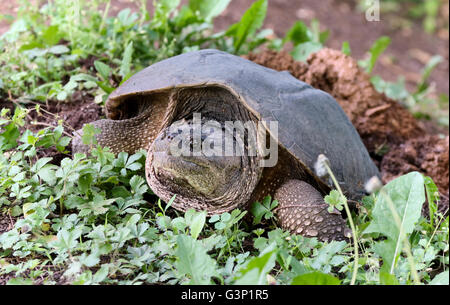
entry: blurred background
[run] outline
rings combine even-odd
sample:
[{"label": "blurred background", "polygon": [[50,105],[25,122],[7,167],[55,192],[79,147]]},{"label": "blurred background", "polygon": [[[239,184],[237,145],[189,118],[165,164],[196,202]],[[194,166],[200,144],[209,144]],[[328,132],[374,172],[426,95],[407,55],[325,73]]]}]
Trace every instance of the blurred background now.
[{"label": "blurred background", "polygon": [[[348,41],[354,58],[362,59],[375,40],[381,36],[390,36],[391,44],[380,57],[374,69],[374,73],[389,81],[397,81],[399,76],[404,76],[406,88],[412,92],[420,81],[424,67],[434,55],[439,55],[442,59],[432,72],[429,80],[436,88],[436,92],[443,101],[448,100],[449,86],[448,78],[449,72],[448,50],[449,38],[449,0],[380,0],[380,21],[366,21],[365,13],[370,1],[358,0],[270,0],[268,6],[264,27],[273,29],[277,36],[282,37],[298,19],[309,25],[314,18],[319,21],[321,30],[329,31],[329,35],[325,45],[332,48],[341,49],[343,41]],[[214,20],[215,30],[224,30],[231,24],[239,21],[243,13],[254,1],[250,0],[232,0],[226,10]],[[0,0],[0,35],[7,31],[19,8],[19,0]],[[138,1],[128,0],[111,0],[109,15],[115,15],[125,7],[137,11],[139,6]],[[153,12],[153,0],[147,0],[148,11]],[[188,1],[181,1],[182,5]]]}]

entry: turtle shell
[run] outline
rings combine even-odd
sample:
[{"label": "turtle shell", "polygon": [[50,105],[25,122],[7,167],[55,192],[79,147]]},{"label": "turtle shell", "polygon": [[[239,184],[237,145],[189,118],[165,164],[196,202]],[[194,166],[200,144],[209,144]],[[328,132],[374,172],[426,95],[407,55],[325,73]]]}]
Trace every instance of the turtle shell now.
[{"label": "turtle shell", "polygon": [[279,72],[262,66],[240,57],[222,51],[206,49],[176,56],[156,63],[135,74],[112,93],[106,103],[107,114],[112,112],[123,103],[130,102],[135,95],[144,95],[167,91],[177,88],[191,87],[218,86],[226,88],[238,98],[250,112],[267,125],[271,121],[278,121],[278,143],[294,156],[310,174],[332,188],[331,179],[322,179],[314,174],[314,165],[319,155],[324,154],[330,160],[331,168],[344,192],[351,198],[360,198],[364,193],[364,183],[374,176],[380,176],[378,170],[372,161],[358,133],[342,109],[333,97],[326,92],[316,89],[294,77],[286,71]]}]

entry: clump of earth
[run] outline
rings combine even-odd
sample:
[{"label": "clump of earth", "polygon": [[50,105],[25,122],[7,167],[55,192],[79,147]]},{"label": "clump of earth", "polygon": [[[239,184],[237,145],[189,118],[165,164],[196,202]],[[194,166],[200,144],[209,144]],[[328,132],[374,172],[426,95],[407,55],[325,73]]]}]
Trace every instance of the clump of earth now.
[{"label": "clump of earth", "polygon": [[326,91],[336,99],[356,128],[376,165],[380,168],[383,182],[386,183],[399,176],[412,171],[418,171],[432,178],[439,189],[441,197],[438,209],[442,212],[448,211],[449,177],[449,139],[448,135],[444,137],[429,131],[405,108],[399,103],[376,91],[370,80],[369,75],[359,68],[357,62],[352,58],[336,50],[325,48],[311,55],[306,63],[296,61],[286,52],[276,52],[268,50],[258,53],[251,53],[245,57],[264,66],[280,71],[287,70],[295,77],[319,89]]}]

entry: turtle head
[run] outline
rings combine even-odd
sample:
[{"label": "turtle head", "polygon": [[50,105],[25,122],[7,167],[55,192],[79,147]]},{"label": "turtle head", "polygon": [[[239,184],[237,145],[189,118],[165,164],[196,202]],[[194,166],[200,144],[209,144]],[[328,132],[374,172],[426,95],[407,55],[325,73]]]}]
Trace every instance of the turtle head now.
[{"label": "turtle head", "polygon": [[245,154],[228,152],[237,152],[235,140],[227,141],[224,132],[223,125],[217,122],[211,121],[196,125],[191,121],[182,120],[174,123],[160,133],[149,148],[146,167],[147,180],[153,191],[161,198],[166,201],[176,194],[176,201],[181,202],[182,206],[177,206],[184,210],[191,207],[198,210],[205,209],[210,213],[217,212],[210,206],[220,205],[220,209],[227,206],[227,201],[236,206],[244,203],[248,200],[259,177],[255,178],[254,183],[250,183],[252,174],[250,169],[245,164]]}]

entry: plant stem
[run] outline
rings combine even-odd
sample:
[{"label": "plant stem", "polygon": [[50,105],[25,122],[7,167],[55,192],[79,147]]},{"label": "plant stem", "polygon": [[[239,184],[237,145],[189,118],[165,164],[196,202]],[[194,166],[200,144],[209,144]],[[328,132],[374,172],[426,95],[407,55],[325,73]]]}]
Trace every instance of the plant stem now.
[{"label": "plant stem", "polygon": [[427,250],[435,234],[438,230],[441,224],[444,219],[444,216],[442,216],[448,214],[449,208],[447,208],[442,215],[438,215],[440,216],[440,220],[439,221],[436,225],[434,230],[425,248],[423,249]]},{"label": "plant stem", "polygon": [[336,188],[340,194],[343,199],[345,208],[350,225],[352,232],[354,247],[354,266],[351,280],[350,285],[354,285],[356,280],[357,272],[359,265],[359,256],[358,247],[357,234],[352,218],[350,210],[347,203],[347,200],[342,191],[331,169],[328,165],[327,162],[323,162]]},{"label": "plant stem", "polygon": [[97,32],[101,33],[102,30],[105,23],[110,6],[110,2],[112,1],[109,0],[108,1],[105,8],[104,13],[102,17],[101,26],[100,24],[99,31]]}]

